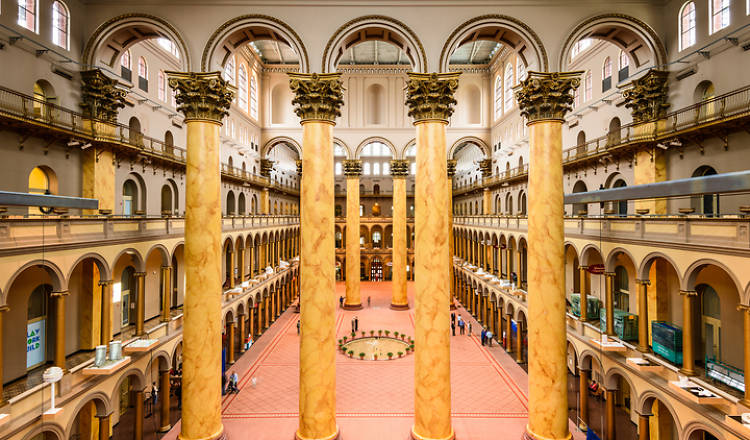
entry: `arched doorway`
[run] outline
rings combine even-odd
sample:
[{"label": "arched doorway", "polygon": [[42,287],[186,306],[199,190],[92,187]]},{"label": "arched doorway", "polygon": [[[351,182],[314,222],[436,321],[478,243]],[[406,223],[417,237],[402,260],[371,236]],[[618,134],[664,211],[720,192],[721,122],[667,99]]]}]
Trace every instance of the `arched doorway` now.
[{"label": "arched doorway", "polygon": [[[720,216],[719,194],[705,194],[702,196],[695,196],[691,198],[691,206],[695,211],[695,212],[708,217]],[[703,177],[717,174],[716,170],[712,167],[707,165],[702,165],[693,172],[691,177]]]}]

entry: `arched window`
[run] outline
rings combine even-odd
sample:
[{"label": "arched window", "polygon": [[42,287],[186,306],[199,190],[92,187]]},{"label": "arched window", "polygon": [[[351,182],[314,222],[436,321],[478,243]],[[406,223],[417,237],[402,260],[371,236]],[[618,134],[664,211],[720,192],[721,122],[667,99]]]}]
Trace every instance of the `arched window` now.
[{"label": "arched window", "polygon": [[691,1],[684,4],[681,10],[679,23],[680,33],[680,50],[693,46],[696,42],[696,11],[694,2]]},{"label": "arched window", "polygon": [[[697,214],[702,214],[708,217],[718,216],[720,211],[719,200],[719,194],[704,194],[706,195],[692,197],[691,202],[691,206]],[[717,172],[712,166],[704,165],[699,167],[693,172],[692,177],[703,177],[717,174]]]},{"label": "arched window", "polygon": [[710,0],[711,18],[711,33],[717,32],[729,26],[731,13],[730,15],[731,0]]},{"label": "arched window", "polygon": [[390,173],[389,164],[388,162],[384,162],[382,165],[382,173],[383,175],[387,175]]},{"label": "arched window", "polygon": [[250,113],[251,117],[257,119],[258,117],[258,101],[257,80],[254,74],[250,78],[249,88],[250,98]]},{"label": "arched window", "polygon": [[123,185],[122,200],[122,216],[129,216],[133,215],[138,208],[138,189],[136,183],[131,179],[127,179]]},{"label": "arched window", "polygon": [[721,317],[721,303],[719,295],[714,288],[706,284],[699,284],[696,288],[696,292],[701,296],[701,338],[703,345],[703,349],[702,358],[712,361],[722,361],[721,341],[722,337],[721,326],[722,322]]},{"label": "arched window", "polygon": [[145,58],[140,57],[138,61],[138,86],[142,91],[148,92],[148,69],[147,64]]},{"label": "arched window", "polygon": [[[50,168],[43,166],[39,167],[35,167],[30,173],[28,179],[28,193],[33,194],[57,194],[57,182],[55,174]],[[39,207],[29,207],[29,214],[43,214]]]},{"label": "arched window", "polygon": [[602,69],[602,92],[609,90],[612,86],[612,62],[610,57],[606,57]]},{"label": "arched window", "polygon": [[178,48],[176,44],[171,40],[167,38],[161,37],[157,39],[158,45],[178,59],[180,58],[180,53]]},{"label": "arched window", "polygon": [[33,32],[38,32],[37,25],[37,21],[38,5],[36,0],[18,0],[18,25],[23,27]]},{"label": "arched window", "polygon": [[502,83],[501,78],[499,75],[496,77],[495,86],[495,119],[499,118],[502,114]]},{"label": "arched window", "polygon": [[244,65],[240,64],[238,71],[238,103],[241,109],[247,112],[248,110],[248,91],[247,72]]},{"label": "arched window", "polygon": [[588,101],[592,99],[592,86],[593,80],[591,71],[589,71],[585,74],[584,85],[584,102]]},{"label": "arched window", "polygon": [[366,162],[363,165],[363,174],[366,175],[370,175],[371,173],[371,167],[370,163]]},{"label": "arched window", "polygon": [[372,164],[373,174],[374,175],[380,175],[380,163],[376,162]]},{"label": "arched window", "polygon": [[222,75],[224,79],[233,85],[236,84],[235,71],[235,59],[234,55],[229,58],[226,64]]},{"label": "arched window", "polygon": [[335,165],[335,175],[342,175],[343,173],[343,167],[341,162],[336,162]]},{"label": "arched window", "polygon": [[131,54],[129,50],[126,51],[121,54],[121,67],[125,68],[129,70],[131,69]]},{"label": "arched window", "polygon": [[572,60],[581,53],[592,45],[592,39],[588,38],[584,38],[576,42],[571,49],[570,58]]},{"label": "arched window", "polygon": [[574,109],[580,106],[580,88],[576,88],[574,91],[574,98],[573,107]]},{"label": "arched window", "polygon": [[505,112],[509,111],[513,106],[513,95],[512,90],[514,73],[512,64],[508,63],[506,66],[504,76],[504,105],[503,107]]},{"label": "arched window", "polygon": [[526,78],[527,70],[526,72],[526,67],[523,61],[520,57],[516,57],[517,69],[516,79],[519,83],[525,80]]},{"label": "arched window", "polygon": [[140,57],[138,63],[138,74],[139,78],[142,78],[147,79],[148,75],[148,69],[146,61],[144,57]]},{"label": "arched window", "polygon": [[166,101],[166,88],[165,77],[163,71],[160,70],[158,73],[157,83],[158,89],[158,99],[162,101]]},{"label": "arched window", "polygon": [[56,100],[55,91],[51,84],[45,80],[40,80],[35,82],[33,92],[34,100],[33,104],[34,116],[46,118],[53,116],[53,108],[45,104],[50,103],[54,104]]},{"label": "arched window", "polygon": [[161,215],[172,215],[172,199],[173,195],[170,186],[166,184],[162,186],[161,193]]},{"label": "arched window", "polygon": [[55,1],[52,6],[52,39],[54,44],[65,49],[68,49],[69,43],[68,34],[69,36],[69,13],[67,7],[60,1]]},{"label": "arched window", "polygon": [[624,51],[620,51],[619,58],[619,68],[620,72],[622,72],[629,67],[629,58],[626,52]]}]

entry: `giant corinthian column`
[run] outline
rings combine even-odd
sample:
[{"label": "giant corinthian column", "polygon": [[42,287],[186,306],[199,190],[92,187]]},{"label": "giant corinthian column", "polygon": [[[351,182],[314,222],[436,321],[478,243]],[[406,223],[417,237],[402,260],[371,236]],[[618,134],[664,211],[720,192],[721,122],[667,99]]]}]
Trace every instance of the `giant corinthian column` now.
[{"label": "giant corinthian column", "polygon": [[219,131],[233,97],[227,82],[221,78],[220,72],[205,73],[185,72],[168,72],[170,87],[177,91],[176,99],[178,110],[184,114],[187,131],[187,147],[185,245],[186,290],[184,304],[183,339],[183,402],[180,440],[211,440],[225,437],[221,417],[221,345],[222,323],[220,290],[222,283],[221,239],[220,148]]},{"label": "giant corinthian column", "polygon": [[360,242],[359,238],[360,222],[360,196],[359,179],[362,172],[362,160],[345,160],[343,163],[344,173],[346,177],[346,195],[347,199],[346,208],[346,282],[344,308],[350,310],[358,310],[362,308],[360,290]]},{"label": "giant corinthian column", "polygon": [[449,194],[446,183],[447,169],[446,128],[456,102],[453,96],[458,86],[458,73],[428,74],[409,73],[407,89],[407,104],[416,128],[417,161],[415,203],[415,328],[415,419],[411,434],[414,440],[446,440],[455,438],[451,422],[450,356],[450,259],[449,232],[450,214],[447,210]]},{"label": "giant corinthian column", "polygon": [[408,309],[407,288],[407,236],[406,181],[409,170],[409,160],[393,160],[390,164],[390,171],[393,178],[393,217],[392,262],[392,295],[391,308],[398,310]]},{"label": "giant corinthian column", "polygon": [[526,118],[530,133],[528,241],[528,332],[529,419],[524,439],[548,440],[569,439],[571,435],[568,428],[567,404],[566,329],[565,316],[566,310],[564,284],[564,251],[562,153],[562,126],[565,113],[570,110],[573,99],[572,91],[578,87],[580,72],[554,73],[529,72],[528,78],[522,82],[516,95],[522,115]]},{"label": "giant corinthian column", "polygon": [[299,440],[331,440],[337,438],[339,432],[335,417],[335,302],[334,182],[333,163],[333,128],[343,102],[340,74],[304,74],[290,73],[290,86],[295,96],[292,102],[303,126],[303,169],[301,189],[300,290],[301,321],[299,399],[299,426],[295,436]]}]

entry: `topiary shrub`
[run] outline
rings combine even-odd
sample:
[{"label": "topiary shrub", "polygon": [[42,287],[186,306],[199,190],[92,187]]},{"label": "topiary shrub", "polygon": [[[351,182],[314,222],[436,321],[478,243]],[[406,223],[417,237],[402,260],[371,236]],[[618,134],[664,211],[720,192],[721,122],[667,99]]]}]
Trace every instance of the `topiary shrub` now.
[{"label": "topiary shrub", "polygon": [[399,357],[402,357],[404,354],[405,353],[400,351],[397,353]]},{"label": "topiary shrub", "polygon": [[363,359],[365,355],[365,353],[364,352],[360,352],[359,355],[360,359]]},{"label": "topiary shrub", "polygon": [[393,357],[393,353],[392,352],[388,352],[387,354],[389,359],[391,359]]}]

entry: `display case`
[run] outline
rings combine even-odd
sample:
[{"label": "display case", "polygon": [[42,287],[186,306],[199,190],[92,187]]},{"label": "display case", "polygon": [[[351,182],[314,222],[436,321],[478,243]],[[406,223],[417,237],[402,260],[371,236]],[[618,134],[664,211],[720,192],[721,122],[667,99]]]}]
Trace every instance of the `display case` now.
[{"label": "display case", "polygon": [[[614,326],[615,336],[621,340],[626,341],[637,341],[638,337],[638,316],[618,309],[614,309]],[[606,308],[602,307],[600,310],[600,328],[602,332],[606,332]]]},{"label": "display case", "polygon": [[677,365],[682,365],[683,359],[682,334],[681,328],[664,321],[652,321],[652,348],[654,353],[659,355]]},{"label": "display case", "polygon": [[[597,297],[589,295],[587,305],[587,320],[594,320],[599,319],[600,314],[601,302]],[[572,293],[570,301],[571,303],[571,313],[576,316],[580,317],[580,293]]]}]

